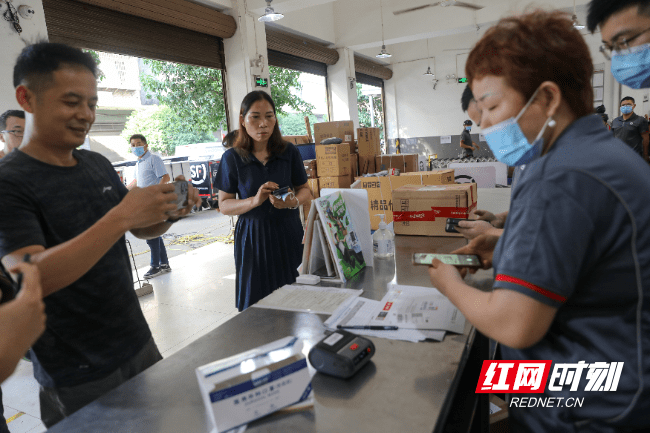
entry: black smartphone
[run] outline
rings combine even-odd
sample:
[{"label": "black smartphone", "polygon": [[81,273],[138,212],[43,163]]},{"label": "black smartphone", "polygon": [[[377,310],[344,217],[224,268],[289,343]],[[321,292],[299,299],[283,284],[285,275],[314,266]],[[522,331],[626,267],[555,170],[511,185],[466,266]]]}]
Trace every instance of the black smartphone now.
[{"label": "black smartphone", "polygon": [[412,263],[415,265],[431,265],[433,259],[437,259],[444,263],[456,266],[481,268],[482,266],[479,256],[475,255],[453,254],[443,254],[421,253],[414,253],[412,257]]},{"label": "black smartphone", "polygon": [[291,187],[285,187],[279,188],[272,192],[273,196],[279,199],[283,199],[283,195],[287,194],[289,192],[290,188]]},{"label": "black smartphone", "polygon": [[460,218],[447,218],[446,222],[445,231],[451,233],[459,233],[456,229],[456,227],[460,221],[475,221],[475,220]]}]

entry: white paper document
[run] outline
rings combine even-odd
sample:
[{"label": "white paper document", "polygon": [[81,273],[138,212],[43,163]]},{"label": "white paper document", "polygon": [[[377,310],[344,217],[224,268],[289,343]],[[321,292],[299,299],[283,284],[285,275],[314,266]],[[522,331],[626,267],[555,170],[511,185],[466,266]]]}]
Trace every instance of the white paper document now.
[{"label": "white paper document", "polygon": [[[325,327],[330,330],[336,330],[338,325],[345,326],[369,326],[381,307],[381,301],[372,300],[360,297],[349,299],[339,306],[329,319],[324,323]],[[356,334],[383,338],[416,342],[428,339],[439,341],[444,339],[445,331],[439,331],[412,329],[403,328],[396,330],[369,330],[355,329],[350,331]]]},{"label": "white paper document", "polygon": [[461,312],[443,295],[437,290],[432,288],[412,286],[402,286],[391,283],[388,287],[388,292],[381,301],[380,307],[369,324],[376,326],[396,326],[400,328],[415,329],[442,330],[458,333],[463,333],[465,325],[465,319]]},{"label": "white paper document", "polygon": [[272,292],[272,293],[253,305],[253,307],[292,311],[307,312],[318,314],[331,314],[344,302],[350,298],[357,298],[362,292],[362,290],[314,286],[286,285]]}]

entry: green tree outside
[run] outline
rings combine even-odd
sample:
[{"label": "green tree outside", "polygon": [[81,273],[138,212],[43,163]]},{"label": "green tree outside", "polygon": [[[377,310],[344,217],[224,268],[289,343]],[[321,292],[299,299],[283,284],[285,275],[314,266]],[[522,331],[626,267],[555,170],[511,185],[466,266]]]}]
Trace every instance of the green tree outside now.
[{"label": "green tree outside", "polygon": [[[227,129],[223,87],[223,78],[221,70],[147,59],[143,62],[151,69],[151,74],[141,74],[140,80],[148,98],[155,96],[161,104],[165,105],[171,109],[176,118],[172,122],[175,131],[196,131],[187,133],[187,137],[193,137],[197,134],[209,134],[214,131]],[[308,114],[315,108],[295,94],[302,89],[299,80],[300,72],[276,67],[270,67],[271,94],[274,100],[279,115],[285,115],[290,110]],[[180,139],[163,141],[159,140],[157,145],[165,152],[173,154],[173,145],[195,143],[198,141],[181,142]],[[236,129],[238,123],[236,119],[230,119],[234,124],[229,127]],[[159,121],[160,115],[151,116],[152,121]],[[169,136],[168,127],[163,134],[161,130],[162,135]],[[231,104],[240,104],[241,101],[230,101]],[[137,122],[143,122],[140,117]]]},{"label": "green tree outside", "polygon": [[[359,122],[361,127],[372,127],[370,112],[370,97],[361,93],[362,85],[357,82],[357,100],[359,115]],[[374,119],[375,127],[380,128],[380,138],[384,139],[383,105],[381,97],[373,97]]]},{"label": "green tree outside", "polygon": [[[291,113],[287,114],[278,114],[278,120],[282,135],[307,135],[306,125],[304,120],[305,114],[301,113]],[[312,137],[313,135],[313,125],[319,121],[313,113],[308,115],[310,123]],[[324,116],[322,122],[327,122],[327,116]]]},{"label": "green tree outside", "polygon": [[150,148],[165,155],[173,155],[175,151],[175,146],[196,143],[206,143],[217,141],[212,133],[204,131],[190,131],[186,129],[186,122],[172,109],[164,105],[161,105],[134,112],[127,121],[121,136],[128,142],[130,136],[134,134],[142,134],[147,138],[147,142]]}]

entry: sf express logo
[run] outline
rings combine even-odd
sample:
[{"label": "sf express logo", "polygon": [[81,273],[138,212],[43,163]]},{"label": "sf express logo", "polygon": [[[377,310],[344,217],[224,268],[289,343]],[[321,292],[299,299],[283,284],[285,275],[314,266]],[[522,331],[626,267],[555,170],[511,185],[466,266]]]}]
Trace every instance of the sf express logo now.
[{"label": "sf express logo", "polygon": [[[502,361],[484,361],[475,393],[488,393],[492,392],[507,393],[544,393],[551,368],[552,360],[539,360],[521,361],[506,360]],[[563,390],[565,386],[570,387],[570,391],[578,391],[583,375],[587,379],[583,390],[588,392],[593,391],[616,391],[620,378],[624,362],[601,362],[587,363],[583,360],[576,363],[556,363],[553,368],[548,386],[549,391],[558,392]]]},{"label": "sf express logo", "polygon": [[421,214],[415,214],[411,215],[411,218],[414,219],[422,219],[426,216],[425,215],[424,213],[419,213]]},{"label": "sf express logo", "polygon": [[206,179],[207,175],[207,169],[206,164],[202,163],[203,164],[195,164],[190,167],[190,172],[191,180],[194,185],[200,185],[204,183]]}]

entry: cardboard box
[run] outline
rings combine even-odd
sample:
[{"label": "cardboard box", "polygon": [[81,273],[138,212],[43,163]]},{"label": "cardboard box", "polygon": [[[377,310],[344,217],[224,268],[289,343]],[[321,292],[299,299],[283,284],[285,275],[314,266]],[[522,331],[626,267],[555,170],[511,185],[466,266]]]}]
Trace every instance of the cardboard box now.
[{"label": "cardboard box", "polygon": [[303,162],[306,173],[308,178],[310,179],[314,179],[318,177],[317,174],[317,160],[313,159],[314,160],[304,160]]},{"label": "cardboard box", "polygon": [[418,172],[404,173],[400,176],[417,176],[426,175],[429,183],[414,182],[417,184],[434,185],[455,184],[455,173],[454,169],[437,169],[426,173]]},{"label": "cardboard box", "polygon": [[372,230],[378,229],[380,217],[377,215],[381,213],[385,215],[385,222],[388,224],[393,221],[393,213],[394,203],[392,191],[406,185],[440,185],[447,181],[450,175],[453,183],[454,177],[453,170],[444,169],[439,172],[447,172],[445,175],[437,172],[419,173],[414,173],[408,176],[401,176],[365,177],[357,179],[359,181],[354,187],[368,190],[369,209]]},{"label": "cardboard box", "polygon": [[350,143],[354,142],[354,124],[351,120],[345,121],[323,122],[314,124],[314,141],[318,146],[324,139],[335,137],[340,138],[343,142]]},{"label": "cardboard box", "polygon": [[350,169],[351,167],[350,179],[351,183],[353,183],[355,178],[359,175],[358,170],[358,165],[359,155],[357,154],[351,154],[350,157]]},{"label": "cardboard box", "polygon": [[355,141],[349,143],[350,149],[350,155],[356,154],[358,153],[357,142]]},{"label": "cardboard box", "polygon": [[310,190],[312,194],[313,199],[319,198],[320,197],[319,190],[320,192],[319,183],[319,179],[315,178],[317,179],[308,179],[308,182]]},{"label": "cardboard box", "polygon": [[477,201],[477,186],[474,182],[465,184],[431,185],[406,185],[393,190],[393,226],[395,234],[408,235],[443,236],[463,237],[460,233],[449,233],[445,231],[446,218],[469,218],[476,207]]},{"label": "cardboard box", "polygon": [[375,166],[375,156],[368,156],[358,155],[359,162],[358,166],[359,176],[366,174],[372,173],[376,173]]},{"label": "cardboard box", "polygon": [[307,135],[303,135],[305,136],[283,136],[283,139],[293,144],[305,144],[309,143],[309,139]]},{"label": "cardboard box", "polygon": [[328,188],[350,188],[351,182],[352,184],[349,174],[344,176],[334,177],[319,177],[319,189]]},{"label": "cardboard box", "polygon": [[309,200],[301,205],[302,209],[303,221],[302,219],[303,227],[307,222],[309,214],[313,201]]},{"label": "cardboard box", "polygon": [[282,408],[305,400],[311,390],[311,378],[306,358],[302,352],[304,345],[302,341],[292,337],[285,338],[231,357],[199,367],[195,370],[208,422],[207,430],[213,432],[224,432],[272,413]]},{"label": "cardboard box", "polygon": [[380,128],[357,128],[358,153],[361,155],[368,156],[374,156],[381,155],[380,132]]},{"label": "cardboard box", "polygon": [[350,175],[350,161],[349,146],[346,142],[341,144],[323,145],[316,146],[316,155],[319,177],[339,176]]},{"label": "cardboard box", "polygon": [[393,154],[389,155],[384,155],[376,156],[375,160],[376,170],[378,172],[391,168],[395,168],[400,170],[400,173],[413,172],[419,171],[418,162],[418,154]]}]

